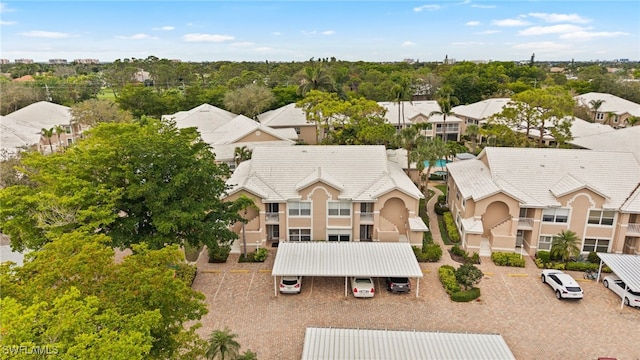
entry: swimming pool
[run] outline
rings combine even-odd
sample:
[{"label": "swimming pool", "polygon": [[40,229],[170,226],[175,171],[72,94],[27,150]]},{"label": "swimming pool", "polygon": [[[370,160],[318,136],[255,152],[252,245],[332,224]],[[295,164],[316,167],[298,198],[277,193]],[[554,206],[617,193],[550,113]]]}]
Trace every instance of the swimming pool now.
[{"label": "swimming pool", "polygon": [[[435,164],[436,167],[445,167],[448,162],[444,159],[438,159]],[[429,161],[424,161],[424,165],[426,169],[427,168],[429,167]]]}]

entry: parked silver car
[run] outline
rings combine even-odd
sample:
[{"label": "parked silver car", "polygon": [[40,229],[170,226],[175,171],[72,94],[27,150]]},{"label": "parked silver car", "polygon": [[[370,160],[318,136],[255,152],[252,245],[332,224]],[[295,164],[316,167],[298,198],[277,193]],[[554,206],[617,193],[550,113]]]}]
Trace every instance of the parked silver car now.
[{"label": "parked silver car", "polygon": [[375,286],[372,278],[368,277],[351,277],[351,289],[353,293],[354,297],[365,298],[373,297],[375,294]]}]

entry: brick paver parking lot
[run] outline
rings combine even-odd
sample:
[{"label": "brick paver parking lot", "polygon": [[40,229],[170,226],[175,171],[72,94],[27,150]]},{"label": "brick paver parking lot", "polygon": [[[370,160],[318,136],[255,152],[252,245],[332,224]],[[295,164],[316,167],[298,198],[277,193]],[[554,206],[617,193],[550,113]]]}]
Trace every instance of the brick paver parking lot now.
[{"label": "brick paver parking lot", "polygon": [[[417,299],[414,294],[392,294],[385,291],[382,279],[376,279],[378,288],[375,297],[370,299],[356,299],[350,294],[344,297],[344,278],[304,278],[301,295],[274,295],[274,286],[270,271],[277,250],[271,249],[267,262],[260,264],[239,264],[233,254],[225,264],[209,264],[204,261],[199,262],[199,272],[192,286],[205,294],[209,312],[202,320],[201,334],[205,336],[212,331],[227,326],[237,335],[243,350],[250,349],[258,354],[259,359],[299,359],[302,353],[305,330],[307,326],[432,331],[498,333],[502,335],[517,359],[596,359],[600,357],[612,357],[622,360],[640,360],[640,310],[626,307],[621,310],[619,298],[600,283],[580,281],[586,297],[581,301],[557,300],[549,287],[540,282],[539,271],[529,258],[525,269],[495,266],[487,257],[479,267],[486,274],[479,286],[483,294],[478,301],[467,303],[454,303],[447,296],[437,278],[437,269],[449,256],[445,253],[440,263],[421,264],[425,275],[420,281],[420,295]],[[576,278],[581,273],[572,273]]]}]

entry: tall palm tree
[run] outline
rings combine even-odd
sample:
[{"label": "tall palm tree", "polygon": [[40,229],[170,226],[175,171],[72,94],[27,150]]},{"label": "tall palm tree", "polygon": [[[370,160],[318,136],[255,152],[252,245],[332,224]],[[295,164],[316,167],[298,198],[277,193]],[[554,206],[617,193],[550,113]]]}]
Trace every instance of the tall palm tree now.
[{"label": "tall palm tree", "polygon": [[[411,84],[409,79],[405,77],[400,77],[396,82],[392,89],[396,102],[398,106],[398,124],[397,128],[400,129],[404,127],[404,101],[407,100],[411,101]],[[401,119],[403,124],[400,125]]]},{"label": "tall palm tree", "polygon": [[626,124],[631,126],[635,126],[640,120],[640,116],[630,116],[630,117],[626,119]]},{"label": "tall palm tree", "polygon": [[224,360],[225,358],[232,359],[239,354],[240,344],[234,339],[238,336],[232,333],[228,327],[223,330],[217,330],[211,333],[208,346],[205,355],[207,359],[217,359]]},{"label": "tall palm tree", "polygon": [[65,128],[59,125],[56,125],[54,129],[57,136],[57,141],[58,147],[61,147],[60,139],[60,135],[64,132],[65,132]]},{"label": "tall palm tree", "polygon": [[549,254],[553,257],[559,257],[565,262],[569,260],[571,256],[576,256],[580,254],[580,249],[578,245],[579,239],[576,233],[570,230],[563,230],[553,240],[551,249]]},{"label": "tall palm tree", "polygon": [[410,175],[411,166],[411,162],[415,159],[415,153],[416,143],[420,137],[423,137],[415,126],[409,126],[411,127],[404,128],[397,133],[396,140],[398,144],[401,148],[405,149],[407,154],[407,174]]},{"label": "tall palm tree", "polygon": [[465,132],[469,137],[472,143],[472,153],[475,153],[476,149],[477,142],[477,138],[480,132],[478,131],[480,130],[478,126],[479,125],[471,124],[469,125],[468,125]]},{"label": "tall palm tree", "polygon": [[248,149],[245,145],[241,147],[236,147],[234,150],[234,159],[236,166],[236,167],[242,162],[251,159],[252,154],[252,150]]},{"label": "tall palm tree", "polygon": [[311,90],[316,90],[331,91],[335,90],[335,82],[326,68],[321,63],[314,66],[307,66],[299,73],[300,79],[300,84],[297,90],[298,95],[304,96]]},{"label": "tall palm tree", "polygon": [[51,140],[53,136],[54,132],[54,128],[46,129],[47,128],[42,128],[41,131],[42,135],[48,140],[48,145],[49,143],[51,153],[53,153],[52,141]]},{"label": "tall palm tree", "polygon": [[457,97],[453,96],[453,88],[448,85],[442,86],[439,91],[439,97],[437,101],[441,109],[440,111],[434,111],[429,114],[429,116],[436,115],[443,115],[442,132],[442,138],[443,142],[447,142],[446,135],[446,120],[447,116],[452,116],[455,114],[451,111],[453,106],[458,105],[459,101]]},{"label": "tall palm tree", "polygon": [[588,102],[590,104],[593,111],[593,121],[596,122],[596,118],[598,109],[600,108],[605,101],[606,100],[594,99]]}]

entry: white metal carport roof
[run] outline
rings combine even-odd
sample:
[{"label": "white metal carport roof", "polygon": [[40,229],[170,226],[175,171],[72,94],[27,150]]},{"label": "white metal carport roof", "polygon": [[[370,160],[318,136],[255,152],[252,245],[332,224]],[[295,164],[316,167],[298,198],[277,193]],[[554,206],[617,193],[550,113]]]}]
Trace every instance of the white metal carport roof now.
[{"label": "white metal carport roof", "polygon": [[[626,285],[629,290],[636,292],[640,292],[640,255],[626,254],[597,253],[601,260],[599,275],[602,268],[602,262],[604,262]],[[621,302],[621,307],[624,305]]]},{"label": "white metal carport roof", "polygon": [[516,359],[501,335],[497,334],[451,333],[386,330],[352,329],[320,328],[310,327],[306,329],[302,360],[339,359],[344,360],[371,359],[400,360],[410,359],[415,360],[451,360],[456,359],[475,360],[487,360]]},{"label": "white metal carport roof", "polygon": [[326,242],[281,242],[278,247],[272,271],[275,287],[275,276],[304,276],[337,277],[364,276],[369,277],[396,277],[423,278],[423,273],[409,243],[367,242]]}]

